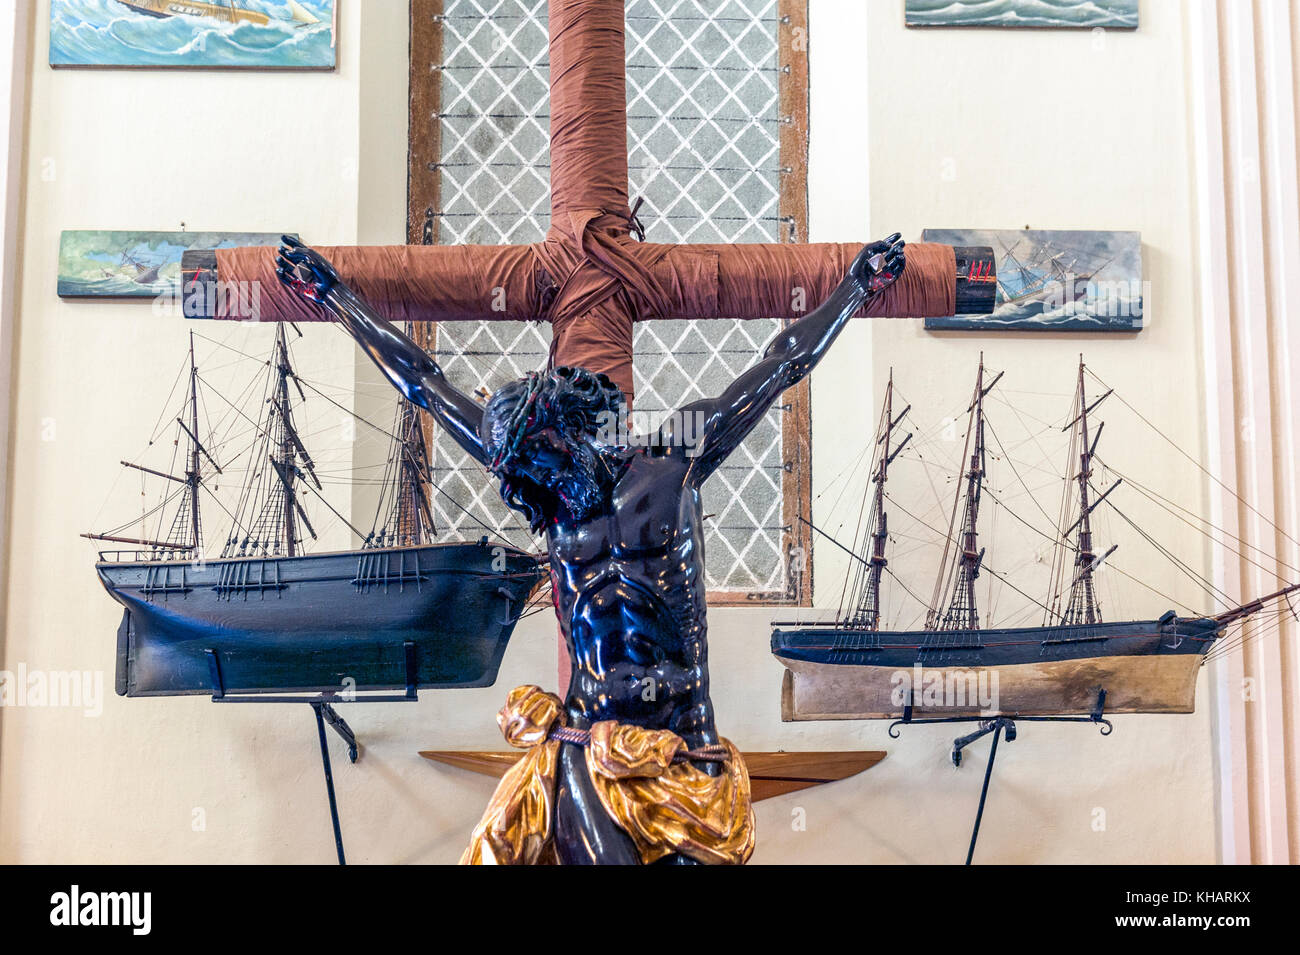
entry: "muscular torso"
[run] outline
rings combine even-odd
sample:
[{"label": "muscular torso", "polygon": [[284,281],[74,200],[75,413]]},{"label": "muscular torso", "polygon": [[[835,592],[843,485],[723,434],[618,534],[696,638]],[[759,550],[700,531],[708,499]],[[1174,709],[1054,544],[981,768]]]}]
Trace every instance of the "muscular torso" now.
[{"label": "muscular torso", "polygon": [[607,718],[674,731],[693,747],[717,742],[708,686],[704,562],[699,491],[688,478],[689,459],[637,450],[628,452],[613,486],[610,506],[580,522],[560,520],[550,525],[548,536],[551,573],[558,615],[573,664],[573,675],[566,704],[572,724],[581,727]]}]

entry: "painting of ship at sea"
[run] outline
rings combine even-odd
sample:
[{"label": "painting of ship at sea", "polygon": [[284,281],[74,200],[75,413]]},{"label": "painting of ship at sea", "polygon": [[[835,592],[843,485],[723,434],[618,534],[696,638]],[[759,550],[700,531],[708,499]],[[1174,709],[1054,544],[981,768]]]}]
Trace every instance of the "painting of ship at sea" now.
[{"label": "painting of ship at sea", "polygon": [[49,0],[49,63],[54,68],[76,67],[266,69],[333,69],[338,55],[335,32],[336,0],[116,0]]}]

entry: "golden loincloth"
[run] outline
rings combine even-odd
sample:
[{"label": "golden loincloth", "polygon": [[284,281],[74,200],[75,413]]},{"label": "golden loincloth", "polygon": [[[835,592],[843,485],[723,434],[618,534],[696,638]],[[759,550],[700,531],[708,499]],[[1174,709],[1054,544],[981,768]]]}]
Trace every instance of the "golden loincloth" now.
[{"label": "golden loincloth", "polygon": [[[674,756],[688,747],[677,733],[602,720],[591,727],[585,758],[594,788],[606,812],[632,839],[644,864],[675,852],[709,864],[742,864],[749,860],[755,841],[749,778],[740,753],[727,739],[720,740],[729,755],[719,776],[710,776],[687,762],[673,762]],[[532,684],[513,689],[496,719],[508,744],[527,752],[502,778],[462,857],[461,864],[542,864],[555,861],[552,832],[560,740],[549,738],[553,727],[566,725],[561,699]]]}]

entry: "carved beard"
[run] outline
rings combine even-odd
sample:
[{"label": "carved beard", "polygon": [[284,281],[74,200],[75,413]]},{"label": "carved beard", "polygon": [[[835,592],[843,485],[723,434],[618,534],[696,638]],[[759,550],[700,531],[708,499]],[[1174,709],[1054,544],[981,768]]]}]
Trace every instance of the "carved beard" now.
[{"label": "carved beard", "polygon": [[569,445],[571,463],[555,486],[554,491],[570,513],[578,520],[584,520],[603,506],[606,497],[604,483],[601,478],[604,471],[603,465],[596,451],[584,442],[574,442]]}]

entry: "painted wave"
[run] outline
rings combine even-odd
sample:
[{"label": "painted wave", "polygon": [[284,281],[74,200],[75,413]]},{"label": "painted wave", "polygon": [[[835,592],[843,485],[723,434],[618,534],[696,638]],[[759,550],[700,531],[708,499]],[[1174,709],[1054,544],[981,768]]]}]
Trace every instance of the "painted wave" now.
[{"label": "painted wave", "polygon": [[935,317],[925,319],[924,328],[932,330],[952,329],[967,330],[1064,330],[1137,331],[1143,327],[1143,302],[1141,296],[1120,295],[1108,301],[1104,310],[1099,313],[1097,304],[1087,301],[1047,310],[1037,303],[1025,305],[1003,304],[990,314]]},{"label": "painted wave", "polygon": [[184,15],[160,18],[139,14],[115,0],[52,0],[50,31],[50,65],[77,66],[241,67],[266,68],[330,68],[335,62],[331,27],[333,0],[298,0],[322,23],[309,27],[297,27],[289,18],[289,7],[279,0],[237,0],[240,7],[268,14],[273,18],[270,24],[226,23],[209,18]]},{"label": "painted wave", "polygon": [[1097,27],[1135,28],[1139,25],[1138,0],[906,0],[906,23],[910,26],[1009,26],[1093,28]]},{"label": "painted wave", "polygon": [[[208,232],[173,233],[83,230],[70,230],[62,233],[60,241],[57,287],[59,296],[152,297],[179,286],[182,277],[181,256],[188,249],[207,249],[254,245],[273,246],[278,243],[279,233]],[[158,269],[158,279],[151,283],[138,283],[131,269],[124,263],[127,258]]]},{"label": "painted wave", "polygon": [[138,283],[124,275],[114,275],[96,279],[92,278],[60,276],[57,281],[57,295],[64,297],[153,297],[180,287],[181,278],[179,266],[170,264],[161,268],[159,279],[152,284]]}]

